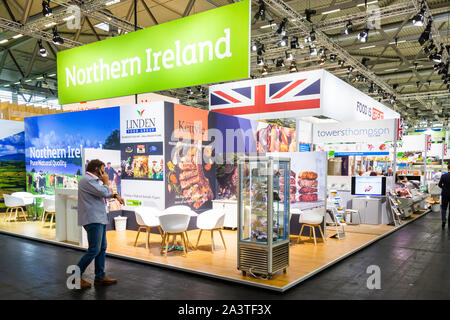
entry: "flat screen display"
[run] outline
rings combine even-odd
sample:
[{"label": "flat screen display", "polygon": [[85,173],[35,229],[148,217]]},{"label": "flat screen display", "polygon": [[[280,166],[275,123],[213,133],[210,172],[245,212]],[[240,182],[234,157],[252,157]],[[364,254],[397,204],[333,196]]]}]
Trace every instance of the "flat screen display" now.
[{"label": "flat screen display", "polygon": [[360,176],[356,177],[352,177],[352,195],[378,196],[382,196],[386,194],[386,178],[379,176]]}]

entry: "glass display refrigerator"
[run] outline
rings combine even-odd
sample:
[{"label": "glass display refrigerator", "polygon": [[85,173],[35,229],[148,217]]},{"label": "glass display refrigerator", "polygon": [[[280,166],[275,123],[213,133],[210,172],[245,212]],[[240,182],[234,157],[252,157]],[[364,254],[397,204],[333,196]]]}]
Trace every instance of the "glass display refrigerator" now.
[{"label": "glass display refrigerator", "polygon": [[248,273],[254,276],[269,279],[277,272],[283,270],[284,273],[289,264],[289,244],[290,164],[290,158],[266,157],[256,157],[243,157],[238,159],[239,181],[238,204],[238,268],[244,276]]}]

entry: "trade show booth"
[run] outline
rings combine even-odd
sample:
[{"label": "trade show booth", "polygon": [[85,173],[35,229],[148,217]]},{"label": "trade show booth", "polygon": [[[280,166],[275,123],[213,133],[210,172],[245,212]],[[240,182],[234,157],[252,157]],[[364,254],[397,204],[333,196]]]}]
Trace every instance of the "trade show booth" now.
[{"label": "trade show booth", "polygon": [[[219,84],[209,87],[210,109],[206,110],[182,105],[175,101],[148,92],[249,78],[250,3],[246,0],[174,21],[58,53],[58,85],[60,102],[70,112],[26,118],[21,131],[10,131],[5,137],[14,136],[14,154],[22,154],[22,169],[14,169],[23,184],[9,185],[3,192],[7,197],[18,188],[25,194],[13,196],[10,209],[28,208],[21,219],[0,219],[0,231],[80,249],[86,249],[86,232],[77,222],[78,184],[90,160],[99,159],[105,163],[111,192],[119,194],[125,199],[125,206],[113,199],[105,200],[108,219],[107,229],[108,255],[279,291],[289,288],[401,227],[406,216],[399,202],[400,192],[395,185],[396,162],[402,127],[399,114],[324,70],[301,72],[272,77]],[[370,166],[395,170],[392,176],[358,176],[357,171]],[[284,126],[282,119],[290,119],[296,126]],[[329,158],[340,159],[333,164]]]}]

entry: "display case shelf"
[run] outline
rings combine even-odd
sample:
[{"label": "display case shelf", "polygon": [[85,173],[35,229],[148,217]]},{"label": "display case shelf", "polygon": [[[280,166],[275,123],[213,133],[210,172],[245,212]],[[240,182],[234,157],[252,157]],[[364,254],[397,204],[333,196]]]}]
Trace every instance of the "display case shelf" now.
[{"label": "display case shelf", "polygon": [[290,159],[286,158],[258,157],[243,157],[238,160],[239,180],[238,205],[238,269],[242,271],[244,275],[248,272],[253,274],[257,273],[269,278],[275,273],[281,270],[285,271],[289,263],[289,221]]}]

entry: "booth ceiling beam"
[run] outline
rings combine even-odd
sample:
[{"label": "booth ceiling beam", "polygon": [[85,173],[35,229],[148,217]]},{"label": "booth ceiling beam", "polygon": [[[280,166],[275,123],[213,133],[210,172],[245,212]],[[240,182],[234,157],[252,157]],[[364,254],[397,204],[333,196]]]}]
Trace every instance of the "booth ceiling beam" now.
[{"label": "booth ceiling beam", "polygon": [[34,0],[26,0],[25,8],[24,9],[22,13],[21,23],[24,24],[26,24],[28,20],[30,14],[31,8],[33,1]]},{"label": "booth ceiling beam", "polygon": [[[317,42],[333,53],[337,54],[340,58],[345,60],[347,64],[353,66],[360,73],[379,87],[389,94],[396,96],[396,92],[392,88],[392,87],[376,76],[373,72],[368,69],[360,62],[353,57],[333,40],[326,35],[322,30],[315,30]],[[291,18],[291,22],[299,28],[303,33],[309,33],[312,29],[313,25],[309,22],[301,15],[282,0],[265,0],[266,4],[275,10],[281,12],[283,16]]]},{"label": "booth ceiling beam", "polygon": [[156,18],[153,13],[152,13],[145,0],[140,0],[144,7],[144,8],[146,11],[149,17],[151,18],[155,25],[158,25],[159,24]]},{"label": "booth ceiling beam", "polygon": [[3,6],[4,4],[6,11],[7,9],[8,14],[11,19],[11,20],[16,21],[17,21],[11,9],[8,4],[7,0],[2,0]]},{"label": "booth ceiling beam", "polygon": [[[16,22],[0,17],[0,28],[12,31],[18,33],[26,35],[32,38],[40,39],[46,41],[52,41],[53,34],[39,29],[34,26],[30,26],[29,24],[23,25],[20,23]],[[70,48],[82,45],[80,42],[65,38],[63,38],[64,42],[65,43],[60,46]]]},{"label": "booth ceiling beam", "polygon": [[183,14],[183,17],[185,17],[189,15],[194,5],[196,0],[189,0],[188,4],[187,4]]}]

